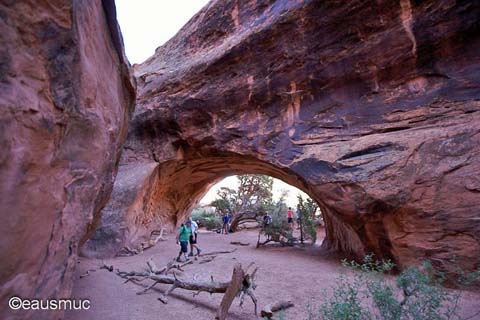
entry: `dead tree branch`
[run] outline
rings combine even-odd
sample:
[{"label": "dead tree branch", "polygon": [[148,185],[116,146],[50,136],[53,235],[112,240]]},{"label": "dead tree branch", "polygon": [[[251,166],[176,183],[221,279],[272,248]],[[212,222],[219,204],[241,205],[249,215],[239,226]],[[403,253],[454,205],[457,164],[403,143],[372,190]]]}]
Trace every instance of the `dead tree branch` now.
[{"label": "dead tree branch", "polygon": [[230,307],[235,297],[237,296],[238,292],[241,292],[242,282],[245,276],[244,272],[240,264],[236,264],[232,274],[232,278],[228,287],[224,295],[220,305],[217,311],[216,319],[220,319],[221,320],[226,319],[227,314]]},{"label": "dead tree branch", "polygon": [[249,246],[250,244],[251,243],[246,243],[238,241],[231,241],[230,244],[234,245],[245,246]]},{"label": "dead tree branch", "polygon": [[[217,293],[223,293],[224,295],[222,302],[217,312],[217,319],[224,320],[233,301],[236,296],[249,296],[254,304],[255,310],[255,314],[257,314],[257,300],[253,291],[256,287],[255,278],[258,268],[256,268],[250,273],[250,264],[245,271],[238,262],[234,267],[232,275],[232,280],[228,282],[220,282],[214,281],[212,276],[210,280],[205,281],[179,279],[174,275],[167,275],[168,271],[174,268],[175,264],[171,263],[160,269],[155,264],[151,258],[147,261],[148,270],[142,272],[136,271],[122,271],[117,269],[116,274],[127,281],[131,281],[137,283],[147,279],[155,281],[137,294],[141,294],[145,293],[159,283],[172,285],[157,299],[166,304],[168,301],[167,297],[176,288],[194,291],[197,296],[200,292]],[[188,260],[188,262],[178,265],[179,269],[183,266],[193,262]],[[243,304],[243,298],[240,303]]]},{"label": "dead tree branch", "polygon": [[[139,247],[140,248],[132,248],[128,246],[123,246],[122,251],[119,255],[127,255],[127,256],[140,254],[141,253],[146,250],[156,245],[157,242],[161,241],[165,241],[168,239],[164,238],[163,237],[164,231],[163,227],[160,231],[156,230],[152,231],[150,235],[150,239],[147,241],[141,243]],[[156,237],[152,238],[151,237],[157,234],[158,233],[159,233]]]},{"label": "dead tree branch", "polygon": [[108,265],[104,262],[106,261],[102,261],[102,267],[101,265],[99,269],[105,269],[109,271],[110,272],[114,271],[113,270],[113,265]]},{"label": "dead tree branch", "polygon": [[202,253],[198,256],[203,257],[212,255],[225,254],[232,253],[236,251],[237,250],[235,247],[235,249],[224,251],[215,251],[206,253]]},{"label": "dead tree branch", "polygon": [[78,277],[81,279],[90,275],[92,271],[93,272],[94,272],[97,270],[93,269],[90,269],[88,270],[83,274]]},{"label": "dead tree branch", "polygon": [[[263,229],[259,231],[256,248],[258,248],[261,246],[271,242],[275,242],[279,243],[283,246],[294,246],[297,241],[297,239],[289,234],[288,230],[284,230],[272,232],[267,232],[267,231]],[[262,233],[266,238],[263,242],[260,241]]]},{"label": "dead tree branch", "polygon": [[261,317],[265,317],[270,318],[273,316],[273,313],[281,310],[289,308],[294,306],[294,303],[291,301],[277,301],[277,302],[266,305],[261,311]]},{"label": "dead tree branch", "polygon": [[168,274],[169,271],[173,269],[178,269],[176,270],[184,271],[183,268],[185,266],[193,263],[193,261],[191,260],[181,263],[177,263],[175,259],[171,261],[165,266],[159,269],[153,261],[153,257],[151,257],[147,262],[148,269],[150,273],[157,274]]},{"label": "dead tree branch", "polygon": [[216,257],[217,256],[213,255],[211,256],[210,256],[206,258],[205,259],[200,261],[199,264],[203,264],[208,263],[214,260]]}]

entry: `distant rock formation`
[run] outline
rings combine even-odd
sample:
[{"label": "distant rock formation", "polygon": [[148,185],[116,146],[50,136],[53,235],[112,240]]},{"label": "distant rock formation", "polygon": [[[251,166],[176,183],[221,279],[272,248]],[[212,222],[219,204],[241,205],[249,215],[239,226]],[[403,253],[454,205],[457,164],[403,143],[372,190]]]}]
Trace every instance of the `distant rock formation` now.
[{"label": "distant rock formation", "polygon": [[0,5],[0,216],[0,319],[60,319],[61,312],[26,312],[9,310],[7,302],[11,296],[26,298],[64,298],[70,295],[73,273],[79,244],[90,235],[102,209],[110,195],[135,98],[135,81],[129,70],[128,62],[124,56],[122,40],[116,20],[114,1],[3,1]]},{"label": "distant rock formation", "polygon": [[[116,233],[117,248],[130,243],[129,233],[139,238],[142,228],[147,235],[152,220],[173,226],[182,221],[211,185],[229,174],[263,173],[283,180],[305,191],[320,204],[326,220],[327,234],[324,246],[359,256],[372,251],[380,258],[391,258],[401,267],[430,259],[436,267],[452,272],[448,259],[455,255],[459,264],[467,268],[480,264],[480,177],[480,105],[479,32],[480,6],[473,2],[431,1],[276,1],[211,1],[172,39],[143,64],[134,67],[139,87],[136,108],[122,156],[122,175],[145,166],[159,166],[137,183],[136,189],[150,188],[148,192],[131,192],[127,205],[137,209],[141,203],[145,210],[121,208],[121,216],[114,224],[105,219],[100,230],[118,230],[119,224],[129,232]],[[107,239],[99,233],[85,247],[100,248]],[[126,200],[113,197],[108,209]],[[126,184],[118,184],[118,195]],[[142,224],[144,214],[149,222]]]}]

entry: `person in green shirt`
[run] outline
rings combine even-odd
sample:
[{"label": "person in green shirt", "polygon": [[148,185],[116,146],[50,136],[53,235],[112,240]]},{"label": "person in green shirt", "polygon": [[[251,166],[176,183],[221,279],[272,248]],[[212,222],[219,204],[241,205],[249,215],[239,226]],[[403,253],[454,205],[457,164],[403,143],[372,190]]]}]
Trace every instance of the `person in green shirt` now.
[{"label": "person in green shirt", "polygon": [[181,225],[177,233],[176,242],[178,244],[180,244],[180,251],[178,256],[176,260],[179,262],[182,254],[183,253],[185,260],[189,260],[188,256],[187,255],[188,249],[188,245],[190,238],[191,233],[192,235],[191,223],[192,222],[188,221],[186,223]]}]

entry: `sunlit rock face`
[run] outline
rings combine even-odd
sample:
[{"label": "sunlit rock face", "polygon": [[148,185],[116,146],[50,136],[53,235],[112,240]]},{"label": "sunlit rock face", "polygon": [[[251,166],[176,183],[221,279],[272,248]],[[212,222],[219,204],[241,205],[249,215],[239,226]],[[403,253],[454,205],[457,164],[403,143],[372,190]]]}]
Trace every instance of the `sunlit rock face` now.
[{"label": "sunlit rock face", "polygon": [[158,170],[153,172],[159,180],[146,198],[142,192],[135,201],[150,202],[155,209],[144,214],[159,216],[171,225],[181,222],[211,184],[225,175],[250,172],[262,173],[281,178],[305,191],[321,204],[327,224],[327,238],[323,246],[359,256],[371,251],[381,258],[391,258],[401,267],[429,259],[439,268],[451,271],[448,259],[455,255],[459,264],[467,268],[480,263],[480,214],[480,128],[480,39],[479,32],[480,6],[474,2],[436,1],[256,1],[212,1],[173,38],[144,63],[134,67],[139,87],[136,109],[120,164],[140,166],[158,162]]},{"label": "sunlit rock face", "polygon": [[31,298],[69,297],[78,247],[82,239],[89,237],[94,223],[110,194],[135,97],[134,78],[129,73],[115,16],[114,1],[81,1],[3,1],[0,5],[0,145],[0,235],[0,319],[28,319],[60,318],[62,313],[54,314],[44,311],[30,314],[9,310],[6,300],[13,296]]}]

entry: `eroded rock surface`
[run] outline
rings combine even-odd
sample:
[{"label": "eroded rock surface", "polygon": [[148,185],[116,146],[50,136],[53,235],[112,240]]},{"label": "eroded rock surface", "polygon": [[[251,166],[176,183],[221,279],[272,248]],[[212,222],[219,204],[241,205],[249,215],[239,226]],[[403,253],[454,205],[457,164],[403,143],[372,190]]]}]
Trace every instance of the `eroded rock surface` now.
[{"label": "eroded rock surface", "polygon": [[92,236],[85,244],[82,248],[83,255],[90,257],[110,257],[121,250],[124,246],[135,247],[139,241],[137,234],[141,237],[150,230],[155,229],[156,225],[160,227],[169,223],[166,221],[156,221],[156,219],[161,219],[161,215],[154,214],[151,190],[155,188],[158,183],[158,164],[154,162],[149,164],[143,164],[139,165],[133,164],[120,167],[114,185],[111,197],[117,201],[110,201],[102,211],[102,224],[97,228]]},{"label": "eroded rock surface", "polygon": [[136,75],[139,86],[136,110],[122,158],[122,164],[159,163],[159,173],[168,172],[167,178],[153,189],[151,201],[166,204],[157,213],[168,221],[180,221],[213,183],[227,175],[243,173],[261,173],[280,178],[302,189],[320,203],[327,225],[326,247],[360,256],[368,252],[392,259],[401,267],[429,259],[438,267],[451,272],[453,267],[447,260],[455,255],[460,266],[470,268],[480,263],[479,185],[480,159],[480,34],[479,29],[480,5],[474,2],[430,1],[257,1],[212,1],[175,36],[143,64],[136,66]]},{"label": "eroded rock surface", "polygon": [[44,311],[32,313],[13,312],[8,308],[7,299],[13,296],[31,299],[69,297],[78,247],[83,238],[88,238],[111,191],[135,96],[134,79],[130,74],[115,16],[114,1],[80,1],[3,1],[0,5],[0,64],[0,211],[1,215],[0,232],[0,319],[59,318],[61,313],[55,314]]}]

